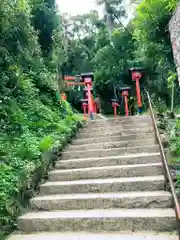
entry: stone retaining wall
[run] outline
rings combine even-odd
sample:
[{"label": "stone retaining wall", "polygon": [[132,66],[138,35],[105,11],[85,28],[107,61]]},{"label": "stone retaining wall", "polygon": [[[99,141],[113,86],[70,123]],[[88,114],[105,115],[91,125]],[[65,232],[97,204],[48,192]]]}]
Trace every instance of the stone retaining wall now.
[{"label": "stone retaining wall", "polygon": [[180,4],[179,4],[169,24],[169,28],[171,39],[172,46],[173,50],[173,53],[177,70],[179,83],[180,85]]}]

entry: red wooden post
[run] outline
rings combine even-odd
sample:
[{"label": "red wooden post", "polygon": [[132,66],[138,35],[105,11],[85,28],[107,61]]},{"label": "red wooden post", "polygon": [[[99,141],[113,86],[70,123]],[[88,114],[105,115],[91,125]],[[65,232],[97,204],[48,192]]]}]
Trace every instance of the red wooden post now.
[{"label": "red wooden post", "polygon": [[137,98],[137,102],[139,107],[142,107],[142,103],[140,89],[139,80],[137,77],[136,82],[136,88]]},{"label": "red wooden post", "polygon": [[86,120],[86,110],[88,106],[88,104],[86,103],[82,103],[82,105],[84,112],[84,120]]},{"label": "red wooden post", "polygon": [[115,104],[114,109],[114,118],[116,118],[117,114],[117,106]]},{"label": "red wooden post", "polygon": [[87,86],[88,100],[88,109],[89,115],[92,120],[94,119],[93,108],[93,101],[91,91],[92,86],[92,82],[91,78],[88,77],[84,79],[85,83]]},{"label": "red wooden post", "polygon": [[126,116],[129,116],[129,112],[128,103],[128,95],[129,95],[128,91],[123,91],[122,94],[123,98],[124,96],[125,106],[125,110]]},{"label": "red wooden post", "polygon": [[142,103],[140,89],[139,81],[142,76],[142,74],[140,72],[136,71],[132,71],[132,80],[135,81],[136,81],[136,91],[137,97],[138,107],[142,107]]},{"label": "red wooden post", "polygon": [[114,109],[114,119],[116,119],[117,113],[117,107],[120,105],[116,102],[114,102],[113,101],[112,106]]}]

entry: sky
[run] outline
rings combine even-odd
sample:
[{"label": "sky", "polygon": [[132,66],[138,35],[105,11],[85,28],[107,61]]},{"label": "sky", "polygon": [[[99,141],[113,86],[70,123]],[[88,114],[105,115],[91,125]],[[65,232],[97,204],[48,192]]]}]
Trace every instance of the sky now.
[{"label": "sky", "polygon": [[[98,1],[96,0],[56,0],[56,2],[60,11],[60,12],[69,14],[72,16],[84,14],[90,12],[90,10],[96,10],[98,11],[100,16],[103,16],[103,6],[99,7],[96,2]],[[132,9],[129,4],[132,0],[124,0],[125,7],[127,7],[126,9],[128,12],[128,18],[124,21],[126,22],[130,21],[129,20],[132,16]]]},{"label": "sky", "polygon": [[71,15],[75,15],[87,13],[91,10],[97,9],[95,10],[100,10],[97,5],[96,2],[96,0],[56,0],[57,3],[61,12],[69,13]]}]

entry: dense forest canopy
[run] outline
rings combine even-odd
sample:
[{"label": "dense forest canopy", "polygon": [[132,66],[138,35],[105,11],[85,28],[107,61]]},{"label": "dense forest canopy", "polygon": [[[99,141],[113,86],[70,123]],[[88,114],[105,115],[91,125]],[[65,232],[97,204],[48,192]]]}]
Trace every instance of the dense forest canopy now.
[{"label": "dense forest canopy", "polygon": [[[30,188],[29,183],[33,171],[44,164],[40,156],[41,152],[48,150],[57,142],[58,145],[62,144],[80,119],[73,111],[68,103],[59,105],[56,98],[57,91],[64,91],[68,92],[68,98],[73,106],[79,107],[79,102],[83,93],[76,88],[65,89],[62,77],[66,74],[74,75],[89,71],[93,71],[95,75],[94,87],[95,93],[100,95],[102,102],[107,107],[110,103],[110,99],[116,95],[117,86],[126,85],[133,86],[130,73],[128,69],[134,66],[143,67],[145,74],[143,79],[142,90],[145,86],[151,93],[155,101],[170,106],[171,92],[169,88],[168,78],[176,82],[176,74],[168,28],[168,23],[179,0],[142,0],[137,8],[135,16],[125,27],[127,15],[122,0],[102,0],[96,2],[104,7],[105,11],[104,17],[100,18],[96,10],[91,11],[87,14],[68,18],[66,14],[62,14],[57,8],[54,0],[0,0],[0,117],[1,122],[0,137],[0,217],[0,230],[4,233],[14,226],[16,218],[21,208],[21,189]],[[177,106],[180,99],[179,89],[176,88],[175,106]]]},{"label": "dense forest canopy", "polygon": [[56,96],[57,89],[62,85],[58,75],[57,71],[64,61],[64,49],[60,49],[62,45],[62,37],[60,17],[57,13],[54,1],[50,0],[4,0],[0,2],[0,78],[1,82],[0,87],[0,119],[1,123],[0,130],[0,221],[0,235],[6,233],[14,226],[16,218],[22,207],[23,200],[28,197],[31,192],[31,183],[33,174],[36,170],[44,168],[48,164],[40,155],[55,146],[62,146],[80,119],[74,114],[69,104],[66,103],[59,105]]},{"label": "dense forest canopy", "polygon": [[[76,74],[92,70],[95,74],[94,90],[107,102],[115,95],[115,89],[120,85],[129,85],[133,87],[130,73],[128,69],[134,67],[140,67],[144,69],[144,76],[142,84],[142,88],[146,88],[153,93],[154,98],[168,106],[170,105],[171,91],[168,82],[172,75],[176,77],[176,72],[168,28],[168,24],[179,0],[165,1],[160,0],[152,1],[142,1],[137,6],[135,17],[126,24],[126,19],[128,15],[126,12],[122,1],[103,0],[96,3],[104,5],[105,13],[104,18],[100,18],[97,11],[91,11],[90,13],[66,19],[66,26],[64,30],[66,38],[65,40],[67,44],[66,61],[63,66],[63,74]],[[179,92],[177,89],[176,94],[176,105],[179,100]]]}]

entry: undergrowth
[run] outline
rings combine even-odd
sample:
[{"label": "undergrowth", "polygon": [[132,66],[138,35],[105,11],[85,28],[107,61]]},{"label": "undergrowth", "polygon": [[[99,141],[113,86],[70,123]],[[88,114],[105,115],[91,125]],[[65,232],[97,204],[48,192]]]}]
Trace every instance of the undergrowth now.
[{"label": "undergrowth", "polygon": [[168,143],[169,151],[168,158],[169,164],[174,165],[173,168],[175,169],[177,178],[176,186],[178,190],[179,193],[180,191],[180,119],[172,118],[169,117],[169,112],[167,115],[166,111],[163,115],[162,112],[159,117],[159,123],[158,121],[159,128],[165,130],[168,136],[169,145]]},{"label": "undergrowth", "polygon": [[[23,74],[19,76],[19,80],[21,91],[21,98],[12,98],[7,100],[6,104],[1,104],[1,114],[5,113],[5,108],[8,114],[3,120],[3,127],[1,128],[0,141],[0,217],[0,223],[1,235],[7,233],[16,226],[16,219],[28,199],[31,195],[33,190],[33,178],[39,169],[41,176],[36,176],[40,179],[48,166],[49,163],[45,159],[41,157],[42,153],[49,151],[54,147],[62,148],[66,144],[68,139],[78,126],[81,120],[79,116],[73,113],[67,102],[60,106],[54,101],[53,103],[53,91],[52,94],[52,99],[49,99],[49,103],[45,105],[42,101],[37,90],[30,80]],[[43,97],[47,97],[45,93]]]},{"label": "undergrowth", "polygon": [[[54,31],[58,36],[59,26],[58,19],[53,2],[49,0],[49,4],[43,0],[36,1],[22,0],[15,1],[9,0],[4,0],[0,2],[0,110],[0,239],[16,227],[16,219],[23,210],[33,193],[33,189],[35,188],[46,172],[50,163],[48,158],[45,153],[57,147],[60,151],[76,130],[81,121],[80,117],[74,113],[68,103],[64,101],[60,106],[57,102],[56,95],[57,84],[57,68],[60,64],[60,51],[54,54],[56,43],[53,37]],[[58,55],[59,58],[52,59],[54,55]],[[42,25],[38,24],[43,17]],[[59,36],[58,42],[62,42]]]}]

